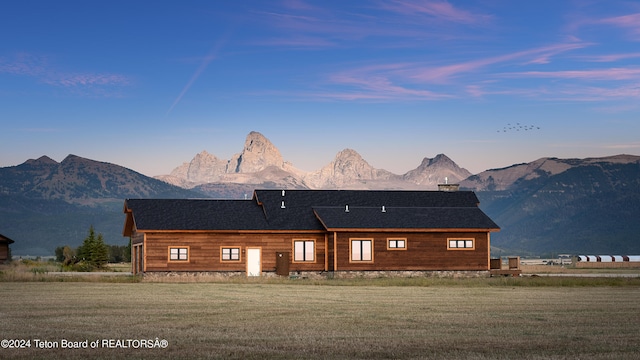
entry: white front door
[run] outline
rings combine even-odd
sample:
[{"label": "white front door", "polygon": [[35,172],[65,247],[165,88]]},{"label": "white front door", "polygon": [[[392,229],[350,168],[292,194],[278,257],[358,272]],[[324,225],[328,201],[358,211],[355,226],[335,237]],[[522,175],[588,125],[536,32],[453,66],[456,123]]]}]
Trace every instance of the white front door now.
[{"label": "white front door", "polygon": [[246,257],[247,265],[247,276],[261,276],[261,248],[247,248],[247,253]]}]

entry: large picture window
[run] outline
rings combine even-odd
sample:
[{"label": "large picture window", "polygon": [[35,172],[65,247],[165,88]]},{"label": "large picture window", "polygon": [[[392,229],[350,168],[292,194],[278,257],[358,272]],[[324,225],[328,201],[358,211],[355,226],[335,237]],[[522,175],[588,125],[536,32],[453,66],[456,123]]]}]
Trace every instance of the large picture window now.
[{"label": "large picture window", "polygon": [[187,247],[170,247],[169,250],[169,261],[188,261],[189,253],[189,248]]},{"label": "large picture window", "polygon": [[373,239],[351,239],[350,246],[351,246],[350,251],[351,255],[350,260],[353,262],[373,262]]},{"label": "large picture window", "polygon": [[311,262],[315,261],[315,240],[294,240],[293,245],[294,243],[294,253],[293,262]]},{"label": "large picture window", "polygon": [[228,261],[240,261],[240,248],[238,247],[222,247],[221,250],[221,261],[225,262]]},{"label": "large picture window", "polygon": [[448,241],[448,245],[447,245],[449,250],[474,250],[475,248],[475,239],[471,238],[464,238],[456,239],[450,238],[452,239],[447,239]]}]

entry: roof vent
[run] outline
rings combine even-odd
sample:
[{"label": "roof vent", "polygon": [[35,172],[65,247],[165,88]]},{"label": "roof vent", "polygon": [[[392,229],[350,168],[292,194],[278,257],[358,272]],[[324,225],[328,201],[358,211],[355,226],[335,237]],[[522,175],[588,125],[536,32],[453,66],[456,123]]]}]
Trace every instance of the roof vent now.
[{"label": "roof vent", "polygon": [[284,209],[285,207],[285,203],[283,200],[281,203],[281,209]]},{"label": "roof vent", "polygon": [[345,205],[345,212],[349,212],[349,206],[347,205]]},{"label": "roof vent", "polygon": [[383,205],[381,210],[384,214],[386,211],[386,209],[384,205]]}]

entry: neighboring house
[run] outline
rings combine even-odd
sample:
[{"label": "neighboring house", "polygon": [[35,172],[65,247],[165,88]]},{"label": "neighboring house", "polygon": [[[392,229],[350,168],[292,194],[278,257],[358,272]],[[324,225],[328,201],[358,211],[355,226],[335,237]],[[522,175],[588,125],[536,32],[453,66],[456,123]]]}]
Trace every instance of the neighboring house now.
[{"label": "neighboring house", "polygon": [[9,245],[15,242],[11,239],[1,234],[0,235],[0,263],[3,263],[9,260],[10,260],[10,252]]},{"label": "neighboring house", "polygon": [[267,271],[287,276],[291,272],[393,271],[488,271],[490,264],[490,232],[499,231],[498,226],[479,209],[477,196],[472,191],[367,191],[333,190],[256,190],[251,200],[126,199],[124,205],[126,217],[123,235],[132,239],[132,269],[133,273],[166,272],[242,272],[250,276],[259,276]]}]

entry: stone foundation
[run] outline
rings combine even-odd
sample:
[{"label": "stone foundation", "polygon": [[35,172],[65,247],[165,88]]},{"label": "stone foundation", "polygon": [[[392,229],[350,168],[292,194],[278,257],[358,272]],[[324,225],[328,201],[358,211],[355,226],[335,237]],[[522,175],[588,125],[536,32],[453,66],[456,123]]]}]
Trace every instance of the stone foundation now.
[{"label": "stone foundation", "polygon": [[[489,271],[356,271],[314,272],[303,271],[299,272],[291,272],[288,279],[312,279],[316,280],[333,279],[350,279],[363,278],[367,279],[386,278],[476,278],[489,277]],[[247,279],[246,272],[148,272],[143,274],[143,280],[149,281],[201,282],[240,279]],[[262,272],[261,278],[287,278],[279,275],[274,272]]]},{"label": "stone foundation", "polygon": [[489,271],[338,271],[333,273],[333,278],[347,279],[354,278],[472,278],[489,277]]}]

